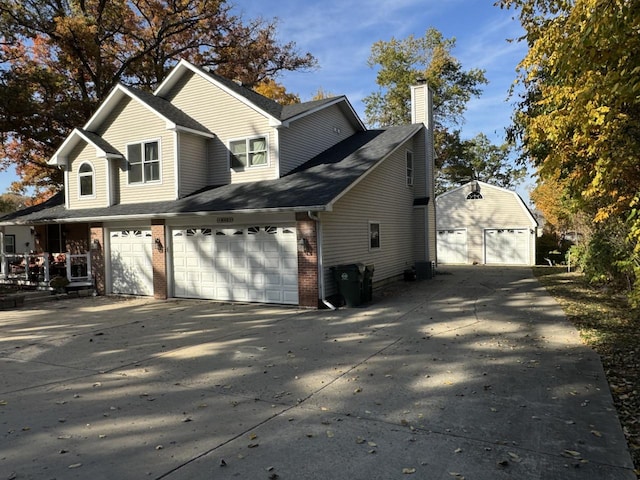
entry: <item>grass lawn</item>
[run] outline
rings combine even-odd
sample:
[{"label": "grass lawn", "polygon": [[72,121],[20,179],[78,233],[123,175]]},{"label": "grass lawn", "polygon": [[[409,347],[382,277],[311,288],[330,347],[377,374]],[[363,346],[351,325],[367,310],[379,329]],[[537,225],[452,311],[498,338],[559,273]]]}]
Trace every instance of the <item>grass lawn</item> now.
[{"label": "grass lawn", "polygon": [[580,273],[567,273],[566,267],[534,267],[534,273],[549,292],[561,305],[570,321],[577,327],[584,342],[598,352],[601,357],[623,430],[627,439],[636,470],[636,474],[640,474],[640,310],[631,308],[624,295],[589,285]]}]

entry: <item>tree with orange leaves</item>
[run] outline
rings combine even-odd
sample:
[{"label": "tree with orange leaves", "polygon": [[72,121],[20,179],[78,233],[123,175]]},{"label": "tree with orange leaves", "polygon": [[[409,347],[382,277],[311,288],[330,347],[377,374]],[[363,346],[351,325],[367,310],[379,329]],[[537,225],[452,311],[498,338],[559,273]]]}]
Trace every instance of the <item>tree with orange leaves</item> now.
[{"label": "tree with orange leaves", "polygon": [[279,43],[276,39],[276,22],[260,18],[247,22],[232,13],[232,5],[223,0],[0,0],[0,168],[15,167],[21,179],[11,187],[19,192],[30,186],[45,197],[62,186],[61,173],[45,163],[73,127],[82,126],[118,82],[144,89],[151,90],[163,80],[171,67],[183,58],[202,66],[207,66],[220,75],[238,80],[250,87],[274,78],[279,72],[308,69],[315,66],[316,60],[310,53],[298,54],[293,43]]}]

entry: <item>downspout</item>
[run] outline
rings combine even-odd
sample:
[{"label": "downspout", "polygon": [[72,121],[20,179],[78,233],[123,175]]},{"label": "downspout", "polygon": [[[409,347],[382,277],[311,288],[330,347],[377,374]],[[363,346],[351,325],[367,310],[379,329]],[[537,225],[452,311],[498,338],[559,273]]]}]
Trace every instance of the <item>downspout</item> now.
[{"label": "downspout", "polygon": [[324,279],[323,256],[323,244],[322,225],[319,217],[311,211],[307,212],[308,217],[316,222],[317,242],[318,272],[318,279],[319,295],[323,304],[332,310],[336,310],[336,307],[329,302],[325,297],[325,283]]}]

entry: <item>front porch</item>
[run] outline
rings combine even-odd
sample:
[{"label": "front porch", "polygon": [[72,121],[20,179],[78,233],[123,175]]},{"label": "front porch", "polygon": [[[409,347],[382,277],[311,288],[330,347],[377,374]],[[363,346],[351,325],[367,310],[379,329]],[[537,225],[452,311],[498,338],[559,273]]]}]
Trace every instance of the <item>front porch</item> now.
[{"label": "front porch", "polygon": [[51,254],[47,252],[39,253],[26,253],[0,254],[0,284],[16,286],[27,289],[44,290],[94,288],[94,282],[91,265],[91,253],[74,253],[68,252]]}]

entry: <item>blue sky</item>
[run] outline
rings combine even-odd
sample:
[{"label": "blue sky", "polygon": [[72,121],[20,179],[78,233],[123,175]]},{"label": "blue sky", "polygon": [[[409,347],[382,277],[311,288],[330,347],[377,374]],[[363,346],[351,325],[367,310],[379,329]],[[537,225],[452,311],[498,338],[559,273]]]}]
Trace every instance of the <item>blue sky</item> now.
[{"label": "blue sky", "polygon": [[[364,118],[364,108],[362,99],[377,89],[375,82],[376,71],[366,65],[371,47],[377,40],[403,39],[410,35],[423,36],[429,27],[435,27],[447,38],[455,37],[457,42],[453,53],[465,69],[477,68],[484,69],[489,82],[480,98],[469,102],[465,124],[461,126],[463,137],[470,138],[482,132],[499,145],[504,139],[504,129],[509,125],[513,101],[507,102],[508,90],[515,77],[515,68],[526,52],[526,45],[506,40],[521,35],[521,28],[513,13],[493,6],[493,0],[331,0],[315,1],[287,0],[232,0],[236,13],[240,13],[247,19],[261,16],[267,19],[278,17],[278,34],[280,42],[294,41],[299,52],[310,52],[318,59],[319,67],[312,72],[294,72],[283,74],[278,80],[289,92],[296,93],[304,100],[308,100],[321,88],[327,92],[346,95],[358,113]],[[4,192],[15,177],[14,172],[0,172],[0,192]],[[528,201],[525,184],[517,190]]]}]

